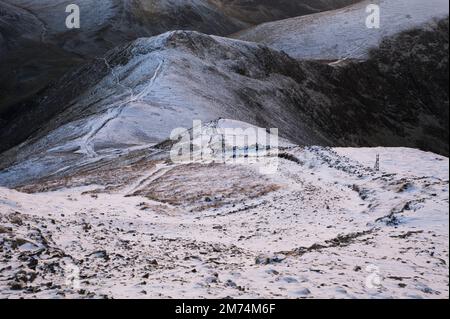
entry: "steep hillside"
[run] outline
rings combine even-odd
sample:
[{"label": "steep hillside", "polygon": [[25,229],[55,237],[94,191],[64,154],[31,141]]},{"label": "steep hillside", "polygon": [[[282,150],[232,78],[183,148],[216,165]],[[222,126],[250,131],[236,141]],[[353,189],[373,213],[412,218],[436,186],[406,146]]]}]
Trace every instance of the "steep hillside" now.
[{"label": "steep hillside", "polygon": [[[274,1],[256,0],[249,1],[209,0],[104,0],[100,1],[88,0],[71,1],[67,0],[1,0],[0,5],[0,65],[0,122],[7,117],[7,113],[14,112],[17,105],[45,87],[72,67],[92,58],[101,56],[110,49],[141,37],[154,36],[170,30],[186,29],[198,31],[209,34],[225,35],[247,28],[253,24],[335,8],[356,1],[352,0],[329,1],[293,0]],[[67,5],[74,3],[79,4],[81,12],[81,30],[67,30],[65,23],[66,16],[65,9]]]},{"label": "steep hillside", "polygon": [[82,59],[58,46],[57,43],[51,43],[47,41],[47,36],[44,24],[38,17],[26,10],[0,1],[0,127],[3,123],[2,119],[7,118],[9,112],[15,112],[11,107],[32,96],[47,85],[50,81],[63,75],[68,69],[81,63]]},{"label": "steep hillside", "polygon": [[214,4],[222,12],[227,16],[232,17],[238,20],[251,25],[256,25],[261,23],[310,14],[331,10],[349,5],[360,1],[362,0],[299,0],[295,1],[289,0],[280,0],[276,1],[264,0],[208,0],[208,2]]},{"label": "steep hillside", "polygon": [[[442,18],[449,15],[449,2],[445,0],[379,0],[375,1],[367,0],[341,9],[263,24],[238,33],[232,37],[244,40],[262,43],[279,50],[283,50],[293,57],[301,59],[314,59],[331,60],[349,58],[367,58],[369,50],[377,47],[384,38],[429,22],[434,18]],[[379,4],[381,11],[381,23],[379,29],[367,29],[366,24],[366,19],[369,15],[366,11],[368,4]]]},{"label": "steep hillside", "polygon": [[179,127],[190,128],[193,120],[211,121],[221,117],[240,120],[266,128],[274,127],[279,128],[281,135],[300,145],[409,146],[448,155],[448,23],[447,19],[423,29],[412,30],[387,40],[363,62],[348,62],[331,65],[296,60],[260,45],[190,32],[170,32],[157,37],[137,40],[131,44],[109,52],[107,56],[63,78],[58,85],[46,92],[0,131],[3,150],[21,144],[1,155],[0,185],[14,186],[61,169],[125,152],[129,149],[157,143],[167,138],[173,129]]}]

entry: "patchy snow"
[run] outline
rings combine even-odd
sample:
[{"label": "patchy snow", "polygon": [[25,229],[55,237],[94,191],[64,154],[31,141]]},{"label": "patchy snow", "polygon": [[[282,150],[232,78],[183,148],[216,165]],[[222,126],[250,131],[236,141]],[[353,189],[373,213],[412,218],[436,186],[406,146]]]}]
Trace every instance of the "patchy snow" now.
[{"label": "patchy snow", "polygon": [[[334,148],[337,153],[357,161],[370,168],[374,168],[377,154],[380,155],[380,160],[381,170],[387,173],[392,173],[402,175],[421,177],[426,176],[432,176],[444,180],[449,180],[449,158],[428,152],[419,151],[415,149],[407,148],[390,148],[380,147],[378,148]],[[418,160],[421,165],[411,165],[412,161]],[[435,165],[441,161],[442,165]]]},{"label": "patchy snow", "polygon": [[[296,58],[307,59],[318,59],[329,60],[351,58],[366,58],[369,49],[377,47],[383,38],[425,24],[435,18],[441,18],[449,15],[449,2],[445,0],[366,0],[341,9],[263,24],[236,34],[235,37],[243,40],[259,42],[283,51]],[[368,16],[366,9],[369,4],[379,4],[381,11],[381,25],[379,29],[370,29],[366,27],[366,20]]]},{"label": "patchy snow", "polygon": [[[0,297],[105,298],[225,298],[448,298],[449,231],[448,194],[448,159],[411,149],[378,148],[374,149],[330,149],[318,147],[282,149],[278,174],[263,177],[248,166],[197,165],[159,166],[141,171],[148,180],[130,181],[118,188],[86,183],[83,187],[71,187],[46,193],[26,194],[0,187]],[[74,287],[66,278],[78,266],[80,277],[80,287]],[[382,171],[377,172],[372,169],[376,155],[380,153]],[[119,181],[123,172],[116,170],[110,173]],[[128,196],[131,188],[141,191],[142,195]]]}]

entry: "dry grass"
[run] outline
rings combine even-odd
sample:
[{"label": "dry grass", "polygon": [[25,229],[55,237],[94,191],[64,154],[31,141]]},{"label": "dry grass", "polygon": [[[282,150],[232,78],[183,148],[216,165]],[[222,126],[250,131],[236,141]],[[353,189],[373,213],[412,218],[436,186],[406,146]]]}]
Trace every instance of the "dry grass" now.
[{"label": "dry grass", "polygon": [[140,178],[145,172],[154,168],[157,162],[153,161],[145,161],[143,160],[133,164],[121,167],[118,167],[107,165],[93,169],[86,170],[75,174],[62,177],[58,177],[42,180],[38,183],[23,186],[17,189],[18,191],[31,194],[32,193],[37,193],[55,191],[66,188],[71,188],[92,185],[97,185],[103,187],[94,192],[95,193],[107,192],[108,193],[119,191],[125,186]]},{"label": "dry grass", "polygon": [[190,164],[175,168],[144,188],[137,191],[134,195],[143,196],[153,200],[177,206],[183,206],[193,211],[200,211],[213,208],[217,208],[226,205],[238,203],[246,200],[260,197],[277,190],[281,187],[272,182],[267,178],[247,168],[236,166],[220,164],[211,164],[207,165],[197,164]]}]

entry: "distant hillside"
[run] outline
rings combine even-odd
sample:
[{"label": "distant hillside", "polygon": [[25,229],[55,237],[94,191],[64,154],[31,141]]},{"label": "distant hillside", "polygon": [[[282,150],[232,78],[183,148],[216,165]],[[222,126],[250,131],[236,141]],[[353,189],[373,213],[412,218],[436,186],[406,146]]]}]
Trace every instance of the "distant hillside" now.
[{"label": "distant hillside", "polygon": [[[368,51],[372,48],[376,48],[384,38],[412,28],[419,27],[435,18],[440,19],[449,15],[449,2],[445,0],[366,0],[344,8],[300,17],[266,23],[235,34],[233,37],[244,40],[261,43],[276,49],[284,51],[293,57],[301,59],[331,60],[349,58],[357,58],[364,59],[368,57]],[[367,29],[366,20],[369,15],[366,11],[367,6],[374,3],[378,4],[381,10],[380,15],[380,29]]]}]

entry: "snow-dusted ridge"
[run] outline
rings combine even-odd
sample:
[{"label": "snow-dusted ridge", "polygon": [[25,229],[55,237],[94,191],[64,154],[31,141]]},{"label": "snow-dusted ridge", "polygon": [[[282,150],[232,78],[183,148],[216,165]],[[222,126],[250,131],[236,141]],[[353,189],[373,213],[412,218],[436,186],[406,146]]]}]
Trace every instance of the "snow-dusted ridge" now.
[{"label": "snow-dusted ridge", "polygon": [[[377,47],[384,38],[409,29],[421,26],[435,19],[440,19],[449,15],[449,2],[445,0],[366,0],[341,9],[330,11],[263,24],[237,33],[234,37],[245,40],[258,42],[283,51],[296,58],[303,59],[336,60],[340,59],[364,59],[368,57],[369,50]],[[380,6],[381,12],[381,24],[379,29],[369,29],[365,26],[368,15],[366,9],[369,4],[376,4]]]},{"label": "snow-dusted ridge", "polygon": [[281,0],[277,1],[247,0],[149,0],[79,0],[75,2],[80,8],[82,25],[80,30],[70,30],[66,28],[65,20],[67,16],[65,12],[66,6],[75,3],[70,0],[1,0],[0,5],[0,45],[0,120],[10,112],[14,112],[18,105],[49,85],[75,66],[101,56],[109,50],[141,37],[151,37],[172,30],[194,30],[210,34],[227,35],[260,23],[341,7],[358,0]]},{"label": "snow-dusted ridge", "polygon": [[421,147],[442,154],[448,154],[448,121],[448,91],[445,79],[449,58],[444,50],[435,50],[448,44],[448,20],[442,20],[428,28],[404,33],[387,40],[379,50],[375,51],[369,61],[332,66],[306,61],[299,61],[263,45],[187,31],[174,31],[150,38],[142,38],[111,51],[104,57],[66,76],[53,87],[43,93],[25,113],[12,121],[0,132],[3,150],[13,147],[0,157],[0,185],[13,187],[78,166],[94,162],[164,141],[174,129],[179,127],[190,128],[194,120],[201,120],[206,123],[221,118],[239,120],[266,128],[278,128],[281,136],[299,145],[360,146],[384,145]]}]

